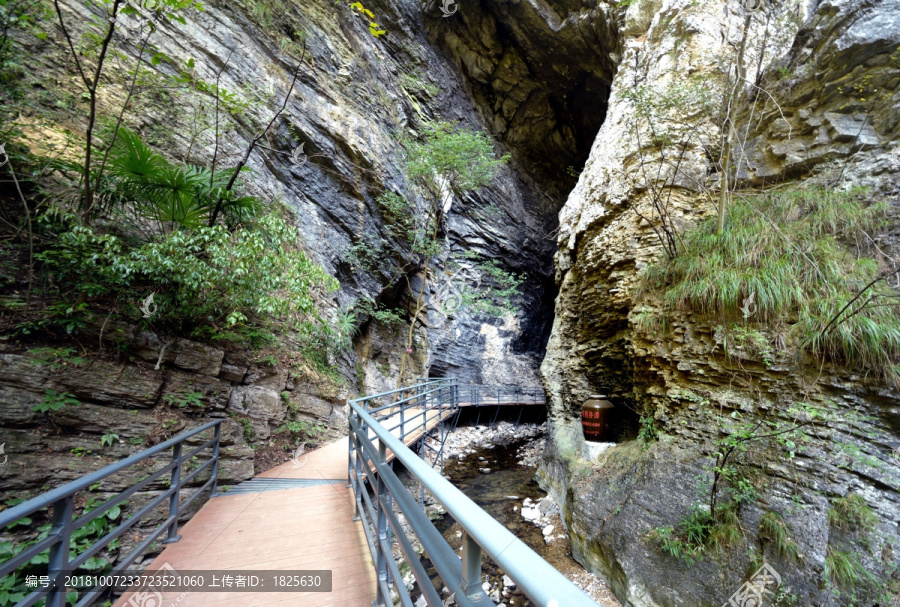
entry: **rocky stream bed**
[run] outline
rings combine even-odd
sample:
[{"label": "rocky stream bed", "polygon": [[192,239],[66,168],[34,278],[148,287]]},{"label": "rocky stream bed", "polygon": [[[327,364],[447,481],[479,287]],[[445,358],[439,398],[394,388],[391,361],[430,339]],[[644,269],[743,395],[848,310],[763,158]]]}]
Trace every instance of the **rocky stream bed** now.
[{"label": "rocky stream bed", "polygon": [[[483,426],[460,427],[448,435],[444,450],[444,474],[471,499],[604,607],[621,607],[603,579],[586,571],[572,557],[568,537],[559,515],[559,507],[533,480],[545,442],[546,424],[523,424],[517,428],[515,424],[501,421],[493,427]],[[508,607],[529,607],[533,605],[511,579],[487,558],[483,568],[485,591],[495,604]],[[442,507],[426,495],[426,510],[453,549],[461,551],[463,530]],[[442,587],[446,607],[457,605],[448,588]],[[408,485],[418,496],[418,488],[409,481]],[[410,587],[413,579],[410,572],[405,580]],[[441,587],[440,580],[432,570],[437,587]]]}]

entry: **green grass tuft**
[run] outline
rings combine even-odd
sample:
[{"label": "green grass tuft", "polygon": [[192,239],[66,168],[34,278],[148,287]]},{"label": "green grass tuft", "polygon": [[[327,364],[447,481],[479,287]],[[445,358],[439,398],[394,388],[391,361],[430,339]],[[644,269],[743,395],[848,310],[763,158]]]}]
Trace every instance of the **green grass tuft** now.
[{"label": "green grass tuft", "polygon": [[860,369],[867,369],[897,384],[900,380],[896,361],[900,353],[900,316],[892,298],[898,294],[882,281],[858,303],[875,294],[874,305],[850,316],[823,334],[829,320],[881,271],[877,260],[859,256],[844,243],[867,240],[865,234],[877,230],[884,222],[889,207],[884,203],[866,204],[861,192],[839,192],[810,189],[795,189],[737,199],[729,206],[725,232],[717,235],[715,216],[683,234],[683,245],[677,257],[651,265],[644,273],[640,291],[662,293],[667,304],[755,323],[790,327],[786,334],[793,345],[820,358]]},{"label": "green grass tuft", "polygon": [[759,537],[761,541],[768,542],[774,549],[778,555],[787,560],[799,561],[799,555],[796,544],[790,535],[790,531],[780,514],[773,512],[768,512],[761,517],[759,527]]},{"label": "green grass tuft", "polygon": [[857,494],[851,493],[844,497],[833,500],[831,509],[829,510],[828,517],[829,524],[836,529],[845,530],[861,530],[867,532],[872,531],[878,522],[878,518],[862,497]]},{"label": "green grass tuft", "polygon": [[870,577],[863,567],[858,558],[855,554],[839,550],[829,547],[825,561],[825,567],[827,580],[844,589],[851,589],[858,586]]}]

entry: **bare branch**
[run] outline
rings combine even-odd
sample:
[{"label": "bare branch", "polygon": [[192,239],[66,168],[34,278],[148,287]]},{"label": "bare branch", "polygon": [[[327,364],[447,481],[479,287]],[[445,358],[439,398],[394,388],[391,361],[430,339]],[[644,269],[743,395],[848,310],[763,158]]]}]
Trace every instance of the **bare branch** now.
[{"label": "bare branch", "polygon": [[[273,116],[262,131],[252,139],[245,152],[244,156],[235,168],[228,183],[225,188],[225,192],[229,192],[232,188],[240,172],[246,164],[253,150],[257,144],[266,134],[274,122],[278,119],[285,109],[300,73],[300,69],[302,68],[306,50],[306,43],[304,43],[301,56],[293,75],[289,89],[285,96],[281,107]],[[209,222],[209,227],[214,226],[225,198],[220,196]]]}]

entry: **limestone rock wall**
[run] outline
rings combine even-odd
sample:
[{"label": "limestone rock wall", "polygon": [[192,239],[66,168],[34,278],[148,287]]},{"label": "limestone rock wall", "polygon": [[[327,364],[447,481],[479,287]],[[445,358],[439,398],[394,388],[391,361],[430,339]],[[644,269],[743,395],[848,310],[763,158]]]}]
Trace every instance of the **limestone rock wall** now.
[{"label": "limestone rock wall", "polygon": [[[897,569],[899,464],[894,454],[900,442],[900,399],[895,389],[865,381],[864,370],[826,368],[784,353],[768,367],[750,353],[732,350],[729,358],[716,323],[700,315],[666,311],[666,324],[645,322],[648,317],[660,318],[661,308],[653,293],[637,298],[634,290],[639,271],[663,253],[658,238],[637,212],[651,216],[647,166],[669,170],[652,148],[642,156],[640,141],[653,141],[644,123],[635,130],[634,91],[643,86],[662,92],[684,82],[701,82],[724,99],[725,71],[733,61],[744,12],[737,4],[674,2],[637,2],[628,7],[622,31],[621,58],[611,90],[608,112],[583,173],[561,212],[555,276],[559,287],[554,324],[542,370],[551,406],[549,447],[540,474],[542,483],[560,499],[576,557],[592,570],[605,574],[622,603],[635,606],[720,605],[748,579],[761,555],[781,573],[786,592],[797,596],[795,605],[850,605],[851,596],[826,582],[825,555],[836,546],[854,546],[866,571],[888,581]],[[788,179],[813,179],[827,187],[867,186],[896,206],[899,165],[890,159],[900,137],[897,118],[900,80],[895,50],[900,46],[896,3],[851,1],[798,5],[769,36],[756,20],[748,37],[747,84],[735,124],[743,142],[737,173],[746,185],[765,185]],[[649,535],[654,527],[675,526],[704,495],[697,478],[707,474],[720,434],[714,418],[718,412],[736,410],[747,416],[772,415],[791,422],[787,408],[798,401],[828,408],[845,423],[817,426],[809,443],[792,458],[778,444],[760,444],[745,456],[761,494],[753,506],[741,509],[741,540],[736,547],[692,565],[663,553]],[[665,437],[645,448],[640,441],[627,441],[589,463],[580,458],[581,433],[578,420],[581,403],[592,393],[605,393],[633,416],[651,416]],[[675,224],[682,230],[712,212],[717,178],[705,152],[715,148],[720,133],[713,120],[692,133],[674,186],[667,191]],[[869,542],[829,526],[827,516],[832,500],[854,492],[863,497],[879,518]],[[799,544],[800,562],[781,559],[759,536],[759,517],[769,511],[780,513]],[[896,251],[896,224],[875,237],[889,257]],[[678,124],[677,110],[660,116],[660,124]],[[761,90],[767,101],[753,103],[752,90]]]}]

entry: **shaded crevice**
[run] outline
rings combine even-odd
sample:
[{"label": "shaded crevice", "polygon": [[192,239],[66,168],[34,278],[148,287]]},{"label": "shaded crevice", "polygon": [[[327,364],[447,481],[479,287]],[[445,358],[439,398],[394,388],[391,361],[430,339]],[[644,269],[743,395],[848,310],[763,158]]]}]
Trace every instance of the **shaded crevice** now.
[{"label": "shaded crevice", "polygon": [[536,184],[553,199],[556,212],[562,206],[589,154],[596,135],[605,118],[611,82],[616,68],[613,52],[618,42],[612,9],[604,3],[520,1],[465,4],[452,18],[440,18],[440,11],[429,11],[429,33],[457,62],[475,100],[497,139],[509,147],[517,163]]}]

